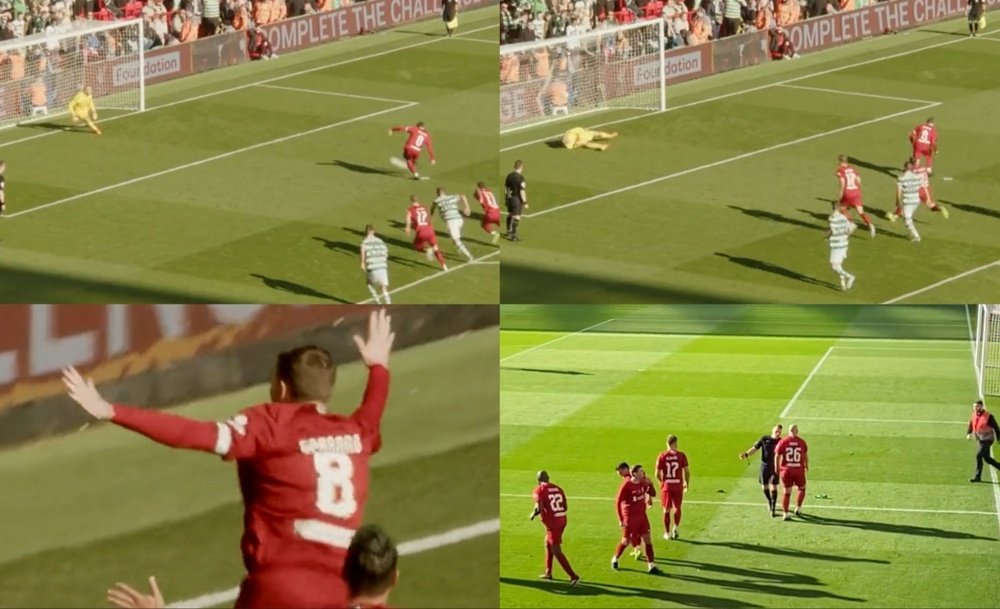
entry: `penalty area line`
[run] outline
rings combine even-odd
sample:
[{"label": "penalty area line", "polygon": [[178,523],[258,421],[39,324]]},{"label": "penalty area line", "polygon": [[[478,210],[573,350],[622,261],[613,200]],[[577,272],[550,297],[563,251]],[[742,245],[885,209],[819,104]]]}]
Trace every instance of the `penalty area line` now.
[{"label": "penalty area line", "polygon": [[509,355],[500,359],[501,363],[536,350],[549,346],[552,344],[589,331],[607,324],[615,320],[617,318],[611,318],[568,334],[564,334],[553,339],[539,344],[524,350]]}]

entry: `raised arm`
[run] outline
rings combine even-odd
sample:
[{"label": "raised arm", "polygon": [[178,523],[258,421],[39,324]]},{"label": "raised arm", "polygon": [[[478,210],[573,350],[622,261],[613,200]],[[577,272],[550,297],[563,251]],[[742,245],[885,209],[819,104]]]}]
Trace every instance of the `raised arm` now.
[{"label": "raised arm", "polygon": [[384,308],[370,315],[367,340],[358,335],[353,337],[363,360],[369,368],[369,378],[361,405],[351,416],[368,433],[378,436],[380,422],[388,395],[389,381],[388,361],[395,335],[391,330],[391,319]]}]

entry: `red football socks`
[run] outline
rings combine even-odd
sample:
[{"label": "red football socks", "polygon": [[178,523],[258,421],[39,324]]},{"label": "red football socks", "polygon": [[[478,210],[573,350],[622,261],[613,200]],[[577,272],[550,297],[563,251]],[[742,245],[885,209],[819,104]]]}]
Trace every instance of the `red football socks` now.
[{"label": "red football socks", "polygon": [[784,492],[782,498],[782,506],[784,512],[788,512],[790,499],[790,492]]},{"label": "red football socks", "polygon": [[664,528],[665,533],[669,533],[669,523],[670,517],[669,512],[664,512],[663,516],[663,520]]},{"label": "red football socks", "polygon": [[626,548],[626,543],[622,542],[623,543],[619,543],[616,549],[615,556],[614,554],[616,561],[621,556]]},{"label": "red football socks", "polygon": [[436,250],[434,253],[437,260],[442,267],[444,267],[446,263],[443,254],[439,251],[441,250]]},{"label": "red football socks", "polygon": [[804,489],[799,489],[798,492],[796,502],[797,500],[797,508],[801,508],[805,498],[806,493]]},{"label": "red football socks", "polygon": [[551,575],[552,569],[553,556],[552,549],[550,544],[546,544],[545,553],[545,573]]},{"label": "red football socks", "polygon": [[674,522],[675,526],[679,525],[679,523],[681,519],[681,509],[679,505],[674,509]]},{"label": "red football socks", "polygon": [[645,551],[648,563],[654,563],[654,552],[653,545],[650,543],[645,545]]},{"label": "red football socks", "polygon": [[872,224],[870,217],[867,213],[862,213],[861,216],[864,221],[866,225],[871,226]]},{"label": "red football socks", "polygon": [[577,574],[573,570],[568,560],[564,554],[560,553],[557,558],[560,564],[567,574],[571,579],[578,579]]}]

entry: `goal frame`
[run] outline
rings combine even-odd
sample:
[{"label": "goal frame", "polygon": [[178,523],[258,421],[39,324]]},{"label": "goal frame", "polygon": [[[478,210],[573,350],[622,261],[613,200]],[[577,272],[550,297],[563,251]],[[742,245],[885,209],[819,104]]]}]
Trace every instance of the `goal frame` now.
[{"label": "goal frame", "polygon": [[976,374],[977,388],[980,397],[1000,397],[1000,304],[981,304],[977,306],[976,326],[973,347],[973,361]]}]

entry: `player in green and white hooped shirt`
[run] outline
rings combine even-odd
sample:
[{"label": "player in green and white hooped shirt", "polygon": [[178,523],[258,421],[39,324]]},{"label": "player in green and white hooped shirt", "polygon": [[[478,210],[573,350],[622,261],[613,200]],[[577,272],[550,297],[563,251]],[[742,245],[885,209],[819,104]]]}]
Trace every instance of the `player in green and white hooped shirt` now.
[{"label": "player in green and white hooped shirt", "polygon": [[829,218],[829,228],[827,235],[830,248],[830,263],[833,271],[839,275],[842,291],[852,288],[856,278],[843,268],[843,263],[847,256],[850,235],[856,230],[856,225],[840,211],[839,204],[835,202],[832,206],[832,212]]},{"label": "player in green and white hooped shirt", "polygon": [[388,248],[385,242],[375,235],[375,228],[371,225],[366,225],[366,236],[361,243],[360,251],[361,255],[361,269],[366,272],[368,288],[377,304],[391,304],[387,266],[388,262]]},{"label": "player in green and white hooped shirt", "polygon": [[[464,222],[463,215],[468,217],[471,213],[467,198],[463,195],[447,195],[442,187],[437,187],[437,196],[432,205],[431,213],[438,209],[442,218],[446,223],[450,235],[459,250],[469,261],[473,261],[473,257],[461,240],[461,230]],[[461,210],[458,203],[462,205]]]},{"label": "player in green and white hooped shirt", "polygon": [[915,163],[914,159],[909,159],[904,166],[904,173],[897,179],[897,192],[896,199],[897,207],[901,205],[905,224],[910,233],[912,241],[917,242],[921,241],[921,237],[917,231],[913,219],[913,215],[921,203],[920,198],[920,189],[923,183],[922,177],[914,171]]}]

